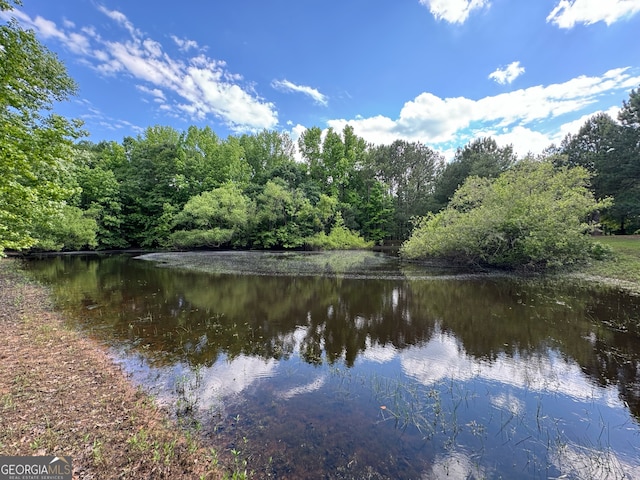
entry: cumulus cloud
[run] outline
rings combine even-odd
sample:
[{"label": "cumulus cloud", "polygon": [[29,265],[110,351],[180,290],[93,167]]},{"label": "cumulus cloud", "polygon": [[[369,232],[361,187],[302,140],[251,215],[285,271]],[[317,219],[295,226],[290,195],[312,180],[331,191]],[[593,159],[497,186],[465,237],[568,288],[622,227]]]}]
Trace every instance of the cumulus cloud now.
[{"label": "cumulus cloud", "polygon": [[640,12],[640,0],[610,0],[606,1],[600,0],[560,0],[547,17],[547,22],[552,23],[561,28],[569,29],[574,27],[577,24],[583,24],[590,25],[601,21],[609,25],[621,19],[629,17]]},{"label": "cumulus cloud", "polygon": [[493,131],[477,132],[476,137],[491,137],[501,146],[512,145],[517,153],[522,156],[530,153],[535,155],[540,153],[552,144],[558,144],[565,135],[561,133],[560,129],[552,133],[544,133],[519,125],[509,130],[503,131]]},{"label": "cumulus cloud", "polygon": [[284,79],[285,80],[273,80],[271,84],[273,88],[281,91],[288,92],[295,92],[302,93],[312,98],[315,103],[325,106],[328,104],[328,98],[324,94],[320,93],[317,89],[307,86],[301,85],[297,85],[292,82],[288,80]]},{"label": "cumulus cloud", "polygon": [[604,95],[619,91],[625,91],[635,87],[640,83],[640,75],[633,75],[628,67],[610,70],[599,76],[580,76],[562,83],[535,86],[477,99],[462,97],[442,98],[426,91],[410,101],[406,102],[395,119],[380,115],[366,118],[358,116],[352,119],[337,119],[328,121],[328,125],[339,131],[347,124],[353,126],[355,133],[369,141],[379,144],[389,143],[396,139],[422,142],[446,148],[448,143],[465,143],[479,135],[488,133],[512,140],[517,152],[523,155],[530,151],[537,154],[551,142],[541,145],[552,136],[535,131],[533,127],[540,121],[559,118],[566,114],[579,112],[601,100]]},{"label": "cumulus cloud", "polygon": [[[54,38],[81,57],[83,61],[104,75],[133,77],[137,81],[146,82],[141,87],[158,99],[162,109],[185,114],[193,119],[202,120],[209,116],[217,117],[235,132],[253,131],[274,127],[278,122],[275,106],[255,93],[252,86],[244,86],[242,76],[229,72],[225,62],[208,57],[201,53],[187,58],[173,58],[165,52],[161,43],[145,35],[121,12],[99,5],[98,10],[126,31],[123,39],[107,40],[98,35],[93,27],[75,28],[69,21],[59,28],[55,23],[39,17],[32,18],[17,9],[12,12],[16,19],[45,38]],[[191,40],[172,37],[181,50],[186,51],[197,47],[197,43]]]},{"label": "cumulus cloud", "polygon": [[444,20],[450,23],[461,24],[467,20],[471,12],[489,5],[488,0],[420,0],[421,4],[427,7],[437,20]]},{"label": "cumulus cloud", "polygon": [[495,71],[488,75],[490,79],[492,79],[501,85],[510,84],[517,78],[525,72],[525,68],[521,66],[519,61],[514,61],[505,67],[496,69]]},{"label": "cumulus cloud", "polygon": [[585,124],[587,120],[596,115],[602,113],[606,114],[610,117],[615,121],[617,121],[618,115],[621,109],[619,106],[613,106],[605,110],[601,110],[589,113],[584,115],[577,119],[570,122],[565,123],[560,127],[559,132],[560,139],[564,138],[568,134],[574,134],[578,132],[581,127]]}]

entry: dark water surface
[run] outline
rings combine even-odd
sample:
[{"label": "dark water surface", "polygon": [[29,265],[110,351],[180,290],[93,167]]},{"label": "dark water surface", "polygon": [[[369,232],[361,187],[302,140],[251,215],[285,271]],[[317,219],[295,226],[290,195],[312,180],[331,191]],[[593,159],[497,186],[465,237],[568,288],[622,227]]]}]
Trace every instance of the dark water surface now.
[{"label": "dark water surface", "polygon": [[148,255],[144,259],[127,256],[64,256],[35,260],[29,264],[34,275],[52,285],[59,305],[79,328],[112,347],[118,363],[177,416],[186,427],[196,429],[216,448],[221,458],[247,463],[255,478],[416,479],[467,478],[640,478],[640,298],[615,289],[556,280],[462,275],[452,271],[402,264],[394,257],[367,252],[317,253],[204,252]]}]

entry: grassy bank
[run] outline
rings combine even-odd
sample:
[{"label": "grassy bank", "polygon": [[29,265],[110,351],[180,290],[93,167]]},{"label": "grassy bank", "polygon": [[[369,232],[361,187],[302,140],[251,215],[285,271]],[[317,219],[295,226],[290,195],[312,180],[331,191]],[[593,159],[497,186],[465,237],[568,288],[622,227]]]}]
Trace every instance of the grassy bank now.
[{"label": "grassy bank", "polygon": [[601,261],[594,261],[581,272],[587,275],[606,278],[634,284],[640,289],[640,236],[604,236],[596,238],[596,241],[608,246],[614,251],[611,257]]},{"label": "grassy bank", "polygon": [[45,287],[28,281],[19,266],[19,260],[0,259],[0,324],[3,334],[0,338],[0,363],[2,367],[0,378],[0,455],[21,456],[45,455],[72,456],[74,479],[125,479],[158,478],[174,479],[225,478],[217,469],[214,451],[204,448],[196,438],[177,428],[155,404],[153,399],[134,387],[122,372],[112,362],[106,350],[98,344],[66,326],[61,316],[54,311]]}]

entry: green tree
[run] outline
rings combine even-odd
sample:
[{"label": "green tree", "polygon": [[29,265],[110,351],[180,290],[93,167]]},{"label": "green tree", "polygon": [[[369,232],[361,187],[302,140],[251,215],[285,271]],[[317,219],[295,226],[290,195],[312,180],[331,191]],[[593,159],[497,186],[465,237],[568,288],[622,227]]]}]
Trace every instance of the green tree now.
[{"label": "green tree", "polygon": [[251,170],[251,182],[256,185],[264,185],[270,178],[281,177],[291,185],[296,186],[302,181],[302,173],[306,173],[295,160],[295,145],[288,134],[275,131],[264,130],[256,134],[244,134],[238,139],[244,151],[244,157]]},{"label": "green tree", "polygon": [[178,182],[187,193],[187,198],[218,187],[228,182],[233,182],[243,187],[250,179],[251,169],[245,157],[245,151],[239,139],[230,135],[226,140],[220,139],[209,126],[201,129],[195,126],[190,126],[186,133],[182,133],[178,148],[180,155],[180,170],[177,176]]},{"label": "green tree", "polygon": [[620,167],[616,169],[619,176],[616,183],[619,191],[612,193],[616,203],[607,211],[619,224],[622,233],[633,233],[640,229],[640,89],[631,90],[629,99],[623,102],[623,106],[618,117],[621,124],[621,131],[617,147],[620,157]]},{"label": "green tree", "polygon": [[602,212],[602,222],[608,229],[618,233],[631,233],[640,228],[640,129],[639,125],[640,91],[632,90],[628,101],[624,101],[619,116],[619,124],[606,114],[601,113],[589,118],[576,134],[567,135],[561,144],[559,151],[565,157],[558,163],[571,166],[580,165],[593,173],[592,187],[596,198],[613,197],[614,203]]},{"label": "green tree", "polygon": [[323,231],[316,234],[306,240],[305,243],[309,246],[316,249],[331,250],[364,249],[371,247],[373,242],[367,241],[358,233],[348,229],[345,225],[340,213],[338,212],[333,226],[328,235]]},{"label": "green tree", "polygon": [[125,248],[130,244],[121,235],[122,213],[121,188],[114,171],[110,168],[114,159],[111,154],[118,151],[124,156],[124,150],[117,148],[117,143],[110,144],[104,143],[97,145],[84,142],[76,146],[74,154],[75,176],[81,190],[76,205],[85,212],[88,217],[95,219],[97,228],[96,235],[97,247],[102,249]]},{"label": "green tree", "polygon": [[46,251],[75,250],[80,250],[88,247],[95,248],[98,244],[96,237],[98,227],[95,219],[90,216],[90,213],[84,211],[77,207],[65,205],[45,221],[37,223],[34,227],[34,235],[37,239],[36,243],[32,246],[32,249]]},{"label": "green tree", "polygon": [[437,179],[444,166],[444,160],[442,156],[422,143],[398,140],[389,145],[384,145],[373,148],[370,153],[369,162],[370,167],[374,170],[375,176],[387,185],[389,194],[393,196],[393,222],[391,226],[391,236],[396,239],[405,239],[409,236],[412,225],[412,218],[425,215],[438,207],[434,202],[434,191]]},{"label": "green tree", "polygon": [[312,127],[303,132],[298,141],[298,148],[304,161],[308,167],[308,172],[312,180],[322,187],[325,185],[327,176],[324,165],[322,155],[322,130],[318,127]]},{"label": "green tree", "polygon": [[314,232],[315,216],[316,212],[309,200],[301,189],[291,189],[285,181],[276,177],[266,183],[262,191],[256,198],[256,213],[252,223],[252,245],[261,248],[296,248],[304,245],[305,238]]},{"label": "green tree", "polygon": [[401,255],[407,258],[442,257],[468,263],[502,267],[522,267],[541,269],[578,263],[589,257],[593,244],[588,234],[591,228],[587,221],[591,213],[605,206],[606,202],[597,202],[589,188],[589,173],[582,167],[556,169],[551,161],[539,161],[527,159],[495,179],[471,177],[456,192],[447,208],[436,214],[425,216],[401,249]]},{"label": "green tree", "polygon": [[169,127],[157,127],[149,127],[143,134],[134,139],[125,139],[125,149],[128,161],[120,179],[123,203],[123,212],[124,216],[122,226],[126,238],[131,244],[144,247],[157,247],[165,244],[171,223],[170,212],[181,210],[191,196],[184,174],[184,164],[179,143],[181,139],[180,133]]},{"label": "green tree", "polygon": [[[51,112],[54,102],[66,99],[76,91],[76,84],[68,75],[64,66],[53,53],[40,44],[32,31],[22,30],[14,19],[0,26],[0,172],[0,255],[4,249],[25,249],[37,243],[37,226],[62,213],[66,201],[74,192],[68,181],[68,160],[71,156],[73,140],[81,136],[80,123],[68,120]],[[0,3],[0,10],[5,11],[12,9],[10,2],[4,1]]]},{"label": "green tree", "polygon": [[361,229],[363,237],[374,242],[379,242],[390,236],[390,227],[393,221],[393,215],[394,211],[392,198],[389,194],[383,183],[373,179],[367,183],[366,193],[362,194],[362,224]]},{"label": "green tree", "polygon": [[469,176],[476,176],[486,178],[495,178],[515,164],[516,158],[512,146],[499,147],[493,138],[477,138],[464,147],[458,149],[453,160],[445,166],[439,175],[435,186],[434,195],[436,210],[443,208],[449,201],[455,192]]},{"label": "green tree", "polygon": [[174,225],[178,229],[171,234],[170,241],[173,246],[180,248],[215,247],[246,242],[246,230],[249,218],[251,207],[250,201],[234,183],[228,183],[213,190],[192,197],[174,219]]}]

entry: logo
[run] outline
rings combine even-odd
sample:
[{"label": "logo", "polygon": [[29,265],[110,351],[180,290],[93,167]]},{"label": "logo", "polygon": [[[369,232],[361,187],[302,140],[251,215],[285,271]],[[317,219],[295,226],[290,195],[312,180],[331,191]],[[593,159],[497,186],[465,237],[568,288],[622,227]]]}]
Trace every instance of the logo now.
[{"label": "logo", "polygon": [[72,464],[71,457],[67,456],[62,457],[52,456],[36,456],[32,457],[22,456],[11,456],[13,457],[0,456],[0,480],[72,480]]}]

